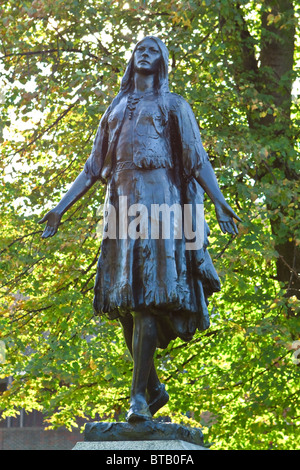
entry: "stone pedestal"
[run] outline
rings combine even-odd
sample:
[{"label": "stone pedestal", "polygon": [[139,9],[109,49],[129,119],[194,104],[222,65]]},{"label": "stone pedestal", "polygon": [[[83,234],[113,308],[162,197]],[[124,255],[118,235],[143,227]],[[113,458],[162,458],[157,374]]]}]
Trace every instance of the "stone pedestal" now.
[{"label": "stone pedestal", "polygon": [[117,453],[120,451],[163,451],[167,452],[171,454],[174,451],[189,451],[208,450],[208,448],[184,441],[180,440],[142,440],[138,441],[113,441],[91,442],[83,441],[85,442],[78,442],[72,450],[91,450],[114,451]]},{"label": "stone pedestal", "polygon": [[150,451],[162,450],[167,451],[208,450],[208,447],[204,445],[202,431],[197,428],[191,428],[173,423],[150,420],[132,424],[123,422],[119,423],[108,423],[104,422],[94,423],[87,423],[85,427],[84,438],[84,442],[78,442],[72,450],[92,450],[115,451]]}]

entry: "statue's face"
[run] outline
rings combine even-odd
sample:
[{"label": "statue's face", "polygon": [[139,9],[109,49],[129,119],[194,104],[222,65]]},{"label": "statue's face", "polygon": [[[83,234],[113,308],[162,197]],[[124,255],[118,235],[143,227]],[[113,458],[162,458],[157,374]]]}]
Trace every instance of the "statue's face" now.
[{"label": "statue's face", "polygon": [[134,54],[134,70],[142,74],[148,75],[156,73],[158,69],[161,58],[161,53],[156,43],[153,39],[147,38],[140,43],[137,47]]}]

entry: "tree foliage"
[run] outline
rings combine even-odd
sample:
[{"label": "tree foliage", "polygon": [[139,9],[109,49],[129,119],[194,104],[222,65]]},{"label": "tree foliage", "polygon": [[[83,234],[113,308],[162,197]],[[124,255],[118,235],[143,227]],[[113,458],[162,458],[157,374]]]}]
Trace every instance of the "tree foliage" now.
[{"label": "tree foliage", "polygon": [[117,413],[122,420],[127,407],[132,366],[118,324],[94,317],[92,310],[93,285],[100,245],[96,229],[98,221],[97,207],[103,200],[105,190],[99,183],[64,216],[59,232],[53,239],[42,240],[38,219],[57,203],[81,170],[89,154],[100,117],[117,92],[129,52],[138,39],[148,34],[159,35],[170,50],[170,87],[191,104],[201,129],[202,138],[226,198],[242,218],[238,236],[224,236],[218,229],[212,205],[206,200],[206,215],[211,229],[210,252],[222,281],[222,291],[210,300],[211,327],[188,344],[176,341],[157,355],[158,368],[172,398],[162,411],[176,421],[202,427],[207,440],[214,443],[212,449],[292,449],[298,446],[296,431],[299,420],[297,401],[299,378],[298,354],[299,344],[299,206],[299,100],[292,90],[299,64],[299,9],[293,0],[235,1],[230,0],[138,1],[67,0],[0,0],[1,118],[1,220],[0,233],[1,294],[0,339],[6,343],[6,361],[1,364],[0,377],[14,376],[12,386],[1,395],[2,418],[16,415],[20,409],[43,411],[49,427],[76,426],[76,418],[93,419],[98,414],[111,421]]}]

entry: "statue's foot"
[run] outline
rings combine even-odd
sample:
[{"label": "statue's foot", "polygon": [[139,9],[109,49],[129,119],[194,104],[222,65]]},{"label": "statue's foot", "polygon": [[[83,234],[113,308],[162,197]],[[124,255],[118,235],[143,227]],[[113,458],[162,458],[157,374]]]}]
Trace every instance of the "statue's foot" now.
[{"label": "statue's foot", "polygon": [[131,401],[130,408],[126,416],[126,420],[130,423],[134,423],[140,421],[152,420],[152,415],[149,409],[149,407],[145,399],[140,397],[136,398],[133,398]]},{"label": "statue's foot", "polygon": [[161,408],[165,405],[166,405],[169,400],[169,396],[165,389],[165,388],[164,384],[160,384],[160,387],[158,388],[156,396],[155,395],[149,403],[149,410],[152,416]]}]

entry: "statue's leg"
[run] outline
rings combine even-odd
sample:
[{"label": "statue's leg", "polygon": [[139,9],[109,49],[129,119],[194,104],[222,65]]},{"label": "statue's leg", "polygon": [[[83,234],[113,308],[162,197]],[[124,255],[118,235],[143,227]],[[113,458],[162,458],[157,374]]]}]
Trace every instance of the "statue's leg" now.
[{"label": "statue's leg", "polygon": [[[152,365],[150,369],[147,387],[147,391],[149,396],[149,402],[151,402],[155,399],[158,394],[158,392],[161,388],[161,384],[156,371],[155,366],[152,360]],[[121,324],[123,329],[124,338],[128,349],[132,358],[133,355],[132,351],[133,329],[133,319],[132,315],[128,315],[119,318]]]},{"label": "statue's leg", "polygon": [[132,341],[133,373],[131,391],[130,408],[126,418],[130,422],[151,419],[152,416],[146,398],[146,391],[148,383],[150,371],[153,366],[153,359],[157,343],[157,330],[155,317],[149,312],[133,312],[133,336]]},{"label": "statue's leg", "polygon": [[[160,383],[155,367],[153,360],[152,359],[152,364],[150,369],[147,386],[148,402],[150,412],[152,416],[169,401],[169,396],[165,389],[164,385]],[[124,337],[126,344],[131,355],[133,357],[132,345],[133,337],[133,319],[132,315],[121,316],[119,319],[123,329]]]}]

